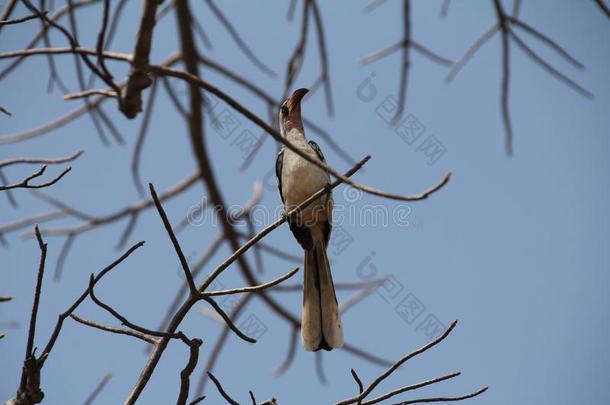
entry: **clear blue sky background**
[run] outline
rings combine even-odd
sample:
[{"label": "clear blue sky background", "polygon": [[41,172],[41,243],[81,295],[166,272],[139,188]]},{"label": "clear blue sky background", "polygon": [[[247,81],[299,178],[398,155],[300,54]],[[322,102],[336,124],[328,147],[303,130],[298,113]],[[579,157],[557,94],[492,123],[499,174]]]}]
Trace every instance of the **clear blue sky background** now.
[{"label": "clear blue sky background", "polygon": [[[490,390],[472,404],[608,404],[607,378],[610,368],[608,210],[610,199],[607,176],[610,171],[610,22],[591,1],[524,1],[521,18],[557,40],[587,66],[582,72],[571,67],[540,43],[523,33],[528,43],[596,96],[591,101],[573,93],[511,45],[510,106],[515,135],[515,157],[506,157],[499,107],[500,71],[500,37],[489,41],[450,86],[443,80],[448,71],[413,52],[406,109],[426,128],[416,143],[407,145],[376,113],[379,104],[397,92],[400,57],[397,53],[365,68],[357,65],[358,58],[398,40],[402,32],[399,2],[387,2],[368,15],[361,11],[366,2],[320,3],[326,30],[336,114],[328,119],[320,90],[304,104],[304,114],[329,132],[355,159],[371,153],[372,159],[357,180],[391,191],[415,194],[438,181],[448,169],[455,174],[448,186],[427,201],[409,204],[408,224],[345,223],[341,228],[353,240],[341,253],[331,252],[336,282],[358,281],[371,271],[394,282],[345,313],[343,320],[347,341],[392,360],[430,340],[419,325],[428,318],[447,324],[459,318],[457,329],[442,345],[407,364],[379,388],[380,392],[461,369],[463,376],[422,391],[420,395],[459,395],[489,384]],[[314,371],[314,355],[299,348],[293,366],[279,379],[272,375],[286,353],[290,329],[255,299],[240,319],[254,315],[267,329],[255,346],[231,336],[215,372],[231,395],[245,404],[251,388],[260,400],[275,396],[281,404],[329,403],[357,393],[349,371],[353,366],[367,383],[383,370],[339,349],[322,357],[328,384],[320,385]],[[69,175],[47,192],[92,214],[106,214],[138,199],[128,171],[141,116],[130,123],[120,116],[113,101],[104,104],[128,142],[125,146],[103,147],[87,117],[35,140],[0,146],[0,159],[18,156],[64,156],[82,148],[86,150]],[[147,359],[141,341],[103,333],[68,321],[41,375],[47,404],[80,404],[107,371],[114,375],[96,403],[122,403]],[[215,47],[202,52],[256,82],[279,98],[285,66],[298,34],[299,17],[288,23],[285,2],[223,2],[219,5],[259,56],[281,76],[273,81],[260,72],[241,53],[202,1],[190,1]],[[154,329],[181,282],[177,260],[156,213],[143,214],[129,242],[145,239],[148,243],[99,284],[98,294],[136,322]],[[15,393],[23,358],[38,257],[36,242],[9,234],[10,247],[0,249],[0,292],[16,298],[0,306],[1,329],[8,335],[0,342],[0,400]],[[67,260],[62,281],[54,284],[52,274],[63,239],[48,237],[49,255],[36,338],[38,347],[45,345],[57,317],[85,287],[90,273],[98,271],[120,254],[113,248],[125,222],[87,233],[77,239]],[[439,17],[441,1],[413,1],[413,38],[448,58],[457,59],[496,18],[490,2],[452,1],[447,19]],[[59,91],[46,95],[48,71],[44,57],[33,57],[0,86],[0,104],[14,113],[13,118],[0,117],[0,135],[39,125],[82,104],[63,101]],[[161,89],[142,159],[143,180],[163,190],[194,171],[195,165],[182,121]],[[216,134],[208,121],[207,144],[228,204],[243,204],[251,194],[253,184],[271,171],[277,149],[268,141],[249,170],[241,173],[242,151]],[[184,345],[172,342],[141,399],[144,404],[174,403],[179,387],[178,373],[188,359]],[[185,320],[182,330],[205,339],[193,386],[222,327],[196,310]],[[19,210],[0,197],[1,224],[50,209],[23,190],[16,192]],[[209,223],[189,227],[179,236],[185,251],[197,259],[219,232]],[[155,34],[153,60],[160,61],[178,47],[173,14],[161,21]],[[141,2],[129,2],[113,50],[130,53]],[[263,117],[267,107],[250,94],[205,68],[201,74]],[[199,184],[183,196],[164,205],[176,224],[206,192]],[[1,51],[23,48],[38,23],[3,29]],[[313,29],[297,87],[309,86],[317,76],[319,64]],[[82,42],[93,46],[100,9],[87,8],[81,11]],[[432,166],[417,145],[432,134],[447,150]],[[262,279],[271,279],[293,268],[296,264],[266,256]],[[298,255],[301,251],[285,226],[265,240]],[[424,308],[410,324],[394,311],[401,301],[416,298]],[[401,204],[364,194],[352,206],[381,205],[391,213]],[[117,323],[88,301],[77,313],[88,318],[112,324]],[[329,163],[342,170],[348,167],[312,130],[307,132],[325,151]],[[72,57],[57,58],[64,79],[75,90]],[[371,75],[377,96],[368,102],[357,95],[360,84]],[[275,294],[294,314],[300,313],[300,294]],[[244,285],[235,265],[220,278],[225,287]],[[273,211],[280,201],[273,187],[266,187],[262,203]],[[30,166],[5,171],[13,181],[30,171]],[[119,79],[127,73],[125,64],[109,64]],[[221,403],[218,393],[207,385],[208,403]],[[230,252],[224,246],[210,264],[219,264]],[[243,127],[259,135],[255,126],[236,114]],[[336,204],[346,204],[342,187],[335,192]],[[54,44],[65,43],[55,34]],[[352,293],[341,292],[340,301]]]}]

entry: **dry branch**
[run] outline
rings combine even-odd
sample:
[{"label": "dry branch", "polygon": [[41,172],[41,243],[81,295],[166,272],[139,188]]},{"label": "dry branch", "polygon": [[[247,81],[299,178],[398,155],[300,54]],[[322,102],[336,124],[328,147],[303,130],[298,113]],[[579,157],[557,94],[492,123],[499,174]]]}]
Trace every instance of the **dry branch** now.
[{"label": "dry branch", "polygon": [[121,96],[119,104],[119,108],[127,118],[133,119],[142,109],[142,91],[151,85],[152,81],[148,75],[149,71],[149,60],[155,23],[156,23],[156,12],[158,6],[163,0],[144,0],[140,23],[134,46],[132,65],[125,88]]},{"label": "dry branch", "polygon": [[0,191],[4,191],[18,188],[37,189],[48,187],[55,184],[69,172],[71,171],[71,166],[62,171],[61,173],[51,180],[47,182],[39,184],[30,184],[30,181],[39,177],[43,175],[46,170],[47,166],[43,165],[38,171],[29,176],[25,178],[21,181],[17,183],[2,185],[0,185]]},{"label": "dry branch", "polygon": [[123,329],[116,328],[105,325],[82,318],[75,314],[71,314],[70,317],[74,320],[84,325],[104,331],[119,334],[135,337],[144,341],[150,344],[156,344],[157,340],[149,335],[141,332],[125,328]]},{"label": "dry branch", "polygon": [[[449,335],[456,325],[458,321],[454,321],[442,334],[427,344],[416,350],[406,355],[396,362],[375,379],[365,388],[357,375],[352,368],[352,376],[358,385],[359,389],[359,395],[337,402],[336,405],[347,405],[356,403],[359,405],[370,405],[381,402],[389,398],[404,392],[414,390],[458,376],[461,373],[453,373],[430,380],[407,386],[389,392],[383,395],[370,400],[364,401],[379,384],[383,382],[400,367],[409,360],[427,351],[441,342]],[[401,402],[401,404],[406,404],[426,402],[456,401],[474,397],[486,391],[487,386],[477,391],[460,397],[448,397],[426,398],[409,401]]]}]

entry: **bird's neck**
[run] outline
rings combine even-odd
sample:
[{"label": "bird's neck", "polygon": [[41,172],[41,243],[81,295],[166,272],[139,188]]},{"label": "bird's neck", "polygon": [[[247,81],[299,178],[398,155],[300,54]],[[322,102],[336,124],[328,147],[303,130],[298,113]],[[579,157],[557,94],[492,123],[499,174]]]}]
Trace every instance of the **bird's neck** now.
[{"label": "bird's neck", "polygon": [[303,123],[302,124],[300,105],[296,105],[290,112],[289,115],[285,117],[283,123],[285,131],[289,132],[294,129],[298,129],[302,132],[304,132]]},{"label": "bird's neck", "polygon": [[302,128],[293,128],[289,129],[286,129],[285,136],[287,140],[291,143],[296,144],[306,143],[307,141],[304,132]]}]

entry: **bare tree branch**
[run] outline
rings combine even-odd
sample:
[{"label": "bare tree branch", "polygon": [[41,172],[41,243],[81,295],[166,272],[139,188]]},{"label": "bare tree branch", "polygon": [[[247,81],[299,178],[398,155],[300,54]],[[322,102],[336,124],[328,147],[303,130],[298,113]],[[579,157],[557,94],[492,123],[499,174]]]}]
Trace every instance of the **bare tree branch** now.
[{"label": "bare tree branch", "polygon": [[157,343],[157,340],[149,335],[135,330],[129,329],[121,329],[108,326],[95,322],[82,318],[75,314],[70,314],[70,317],[74,320],[84,325],[92,327],[103,331],[135,337],[153,345]]},{"label": "bare tree branch", "polygon": [[226,392],[217,378],[210,372],[207,372],[208,375],[215,385],[219,392],[222,396],[229,404],[234,405],[239,405],[239,403],[232,399]]},{"label": "bare tree branch", "polygon": [[29,157],[19,158],[14,158],[0,161],[0,168],[15,164],[57,164],[64,163],[76,160],[79,157],[84,153],[84,150],[80,150],[70,156],[62,158],[33,158]]},{"label": "bare tree branch", "polygon": [[187,260],[183,253],[178,241],[172,229],[171,224],[163,208],[152,183],[149,183],[149,187],[151,195],[159,215],[163,223],[167,233],[173,245],[180,262],[192,295],[196,295],[198,292]]},{"label": "bare tree branch", "polygon": [[40,387],[40,371],[42,365],[35,355],[34,343],[37,318],[47,253],[47,245],[43,240],[37,225],[35,228],[36,237],[40,251],[40,258],[35,290],[29,325],[25,357],[19,387],[15,397],[7,401],[7,405],[27,405],[40,403],[44,399],[44,394]]},{"label": "bare tree branch", "polygon": [[142,91],[150,86],[153,82],[148,75],[149,71],[149,59],[155,23],[157,7],[162,2],[158,0],[144,0],[141,18],[133,53],[132,67],[130,71],[125,89],[121,96],[119,108],[127,118],[133,119],[142,109]]},{"label": "bare tree branch", "polygon": [[597,5],[604,14],[609,18],[610,18],[610,7],[609,7],[605,4],[603,0],[594,0]]},{"label": "bare tree branch", "polygon": [[[0,26],[18,24],[38,18],[38,15],[31,15],[27,16],[11,20],[0,20]],[[42,13],[45,15],[48,13],[46,11]]]},{"label": "bare tree branch", "polygon": [[[89,286],[66,311],[60,314],[57,322],[51,336],[42,353],[39,359],[44,362],[54,346],[61,331],[65,319],[74,312],[79,305],[85,300],[89,293]],[[109,272],[112,270],[139,248],[144,245],[144,241],[142,241],[137,243],[127,250],[126,252],[113,262],[100,271],[94,279],[92,284],[94,285]]]},{"label": "bare tree branch", "polygon": [[201,339],[192,339],[189,345],[190,350],[189,353],[189,358],[188,362],[183,370],[181,371],[180,376],[181,381],[180,390],[177,402],[178,405],[185,405],[188,398],[190,383],[190,377],[194,370],[197,364],[199,355],[199,349],[203,342]]},{"label": "bare tree branch", "polygon": [[47,167],[46,165],[43,165],[38,171],[27,177],[18,183],[9,184],[5,185],[0,185],[0,191],[4,191],[13,189],[17,188],[21,188],[36,189],[48,187],[55,184],[71,170],[71,167],[69,167],[63,171],[57,176],[51,180],[47,182],[35,185],[30,183],[30,181],[43,175]]},{"label": "bare tree branch", "polygon": [[[374,380],[365,388],[357,375],[352,368],[352,376],[358,384],[360,394],[354,397],[337,402],[336,405],[347,405],[355,403],[363,405],[370,405],[381,402],[401,393],[417,389],[449,379],[456,377],[461,374],[459,372],[446,375],[437,378],[406,386],[396,390],[391,391],[383,395],[367,401],[365,399],[379,384],[385,380],[401,366],[414,357],[427,351],[442,341],[449,335],[456,325],[458,321],[454,321],[442,334],[427,344],[401,358]],[[400,404],[408,404],[430,402],[435,402],[458,401],[479,395],[487,390],[487,386],[477,391],[460,397],[445,397],[425,398],[402,402]]]}]

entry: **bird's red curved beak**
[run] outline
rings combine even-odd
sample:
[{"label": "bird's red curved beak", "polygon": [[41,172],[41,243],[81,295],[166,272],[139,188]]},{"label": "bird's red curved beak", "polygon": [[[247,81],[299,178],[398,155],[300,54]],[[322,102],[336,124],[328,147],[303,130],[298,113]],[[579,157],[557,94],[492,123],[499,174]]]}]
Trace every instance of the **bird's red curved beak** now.
[{"label": "bird's red curved beak", "polygon": [[288,109],[288,114],[283,117],[283,127],[285,131],[289,131],[294,128],[303,129],[303,126],[301,118],[301,110],[300,103],[305,95],[310,91],[304,88],[301,88],[294,91],[285,104]]},{"label": "bird's red curved beak", "polygon": [[310,90],[305,88],[301,88],[296,90],[295,90],[291,96],[290,97],[290,105],[293,107],[299,104],[303,98],[309,91]]}]

